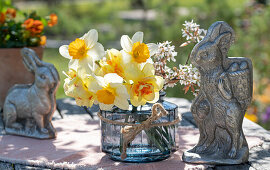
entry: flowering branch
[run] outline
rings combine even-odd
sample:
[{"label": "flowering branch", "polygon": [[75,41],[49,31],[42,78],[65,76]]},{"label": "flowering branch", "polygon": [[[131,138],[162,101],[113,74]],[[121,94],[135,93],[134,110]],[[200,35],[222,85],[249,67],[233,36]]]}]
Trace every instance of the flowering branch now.
[{"label": "flowering branch", "polygon": [[[167,61],[171,61],[175,62],[176,61],[175,57],[177,56],[177,52],[175,50],[175,46],[171,45],[171,42],[166,41],[162,43],[158,43],[158,50],[154,56],[154,60],[155,74],[162,77],[165,80],[163,89],[166,89],[168,87],[174,87],[178,82],[182,85],[185,85],[184,90],[186,94],[191,88],[192,93],[195,95],[198,93],[200,85],[200,75],[197,69],[191,65],[192,64],[188,65],[187,66],[190,55],[188,57],[185,65],[179,65],[179,69],[175,67],[172,69],[167,66]],[[182,37],[186,37],[187,41],[181,44],[180,47],[184,47],[192,43],[194,44],[200,42],[206,34],[206,30],[202,29],[200,29],[198,24],[194,23],[193,20],[190,22],[185,21],[185,24],[182,24],[186,27],[183,29],[181,29],[182,33]]]}]

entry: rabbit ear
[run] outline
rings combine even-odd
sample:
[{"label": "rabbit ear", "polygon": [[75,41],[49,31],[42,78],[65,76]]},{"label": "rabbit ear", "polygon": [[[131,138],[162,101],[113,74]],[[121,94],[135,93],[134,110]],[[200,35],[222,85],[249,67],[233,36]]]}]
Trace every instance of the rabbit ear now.
[{"label": "rabbit ear", "polygon": [[58,82],[60,81],[59,73],[58,72],[54,66],[55,65],[51,64],[45,63],[49,65],[48,66],[50,69],[55,81]]},{"label": "rabbit ear", "polygon": [[29,71],[34,74],[36,69],[37,69],[37,67],[36,63],[34,59],[36,55],[36,53],[31,49],[27,48],[23,48],[21,51],[21,55],[23,56],[23,63],[27,69]]},{"label": "rabbit ear", "polygon": [[230,32],[226,32],[222,34],[215,39],[214,44],[218,46],[216,47],[220,47],[218,48],[220,49],[223,56],[226,56],[232,43],[232,34]]}]

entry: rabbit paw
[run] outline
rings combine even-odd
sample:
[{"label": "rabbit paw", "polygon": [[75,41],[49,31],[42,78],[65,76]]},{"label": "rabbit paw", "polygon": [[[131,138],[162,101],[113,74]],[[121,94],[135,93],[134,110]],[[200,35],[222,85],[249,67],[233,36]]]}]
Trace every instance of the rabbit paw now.
[{"label": "rabbit paw", "polygon": [[196,152],[198,146],[195,146],[195,147],[189,150],[189,152],[193,153],[197,153]]},{"label": "rabbit paw", "polygon": [[196,148],[196,153],[203,153],[206,149],[207,147],[204,145],[200,146]]},{"label": "rabbit paw", "polygon": [[224,80],[223,79],[219,79],[218,84],[219,89],[222,89],[223,87],[223,82]]},{"label": "rabbit paw", "polygon": [[236,155],[236,148],[234,147],[232,147],[228,155],[230,158],[234,158]]},{"label": "rabbit paw", "polygon": [[11,124],[11,126],[9,127],[16,129],[22,129],[23,128],[23,124],[22,126],[21,124],[16,122],[16,123]]},{"label": "rabbit paw", "polygon": [[50,133],[49,132],[47,129],[43,128],[42,127],[40,131],[42,132],[40,133],[46,134]]}]

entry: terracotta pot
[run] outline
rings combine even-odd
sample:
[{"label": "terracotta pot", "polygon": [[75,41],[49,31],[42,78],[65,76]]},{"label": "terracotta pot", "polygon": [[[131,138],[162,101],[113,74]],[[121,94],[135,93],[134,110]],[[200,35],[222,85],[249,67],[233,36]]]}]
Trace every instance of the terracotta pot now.
[{"label": "terracotta pot", "polygon": [[[27,70],[24,65],[22,61],[22,57],[20,53],[21,48],[0,48],[0,77],[1,81],[0,88],[0,106],[2,109],[4,102],[5,98],[8,91],[13,85],[18,84],[26,84],[33,83],[34,79],[34,75],[28,71]],[[41,47],[31,47],[37,54],[42,60],[43,51],[43,48]]]}]

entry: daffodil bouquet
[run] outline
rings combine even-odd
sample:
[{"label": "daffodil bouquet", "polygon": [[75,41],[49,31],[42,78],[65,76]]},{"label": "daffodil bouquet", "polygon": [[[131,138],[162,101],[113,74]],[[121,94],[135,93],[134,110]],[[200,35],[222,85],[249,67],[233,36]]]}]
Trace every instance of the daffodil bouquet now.
[{"label": "daffodil bouquet", "polygon": [[153,103],[157,102],[159,98],[159,91],[163,88],[164,80],[162,77],[155,75],[155,70],[152,59],[150,57],[156,54],[158,47],[156,44],[152,43],[147,44],[143,43],[143,32],[136,32],[131,39],[127,35],[123,35],[120,42],[122,47],[121,51],[114,49],[104,50],[103,44],[98,43],[98,33],[96,30],[92,29],[82,37],[77,39],[69,44],[61,46],[59,50],[60,54],[70,60],[69,65],[69,71],[65,73],[67,77],[65,80],[64,88],[66,95],[74,97],[78,105],[91,107],[94,103],[99,105],[101,110],[111,110],[114,105],[121,109],[125,110],[129,110],[129,99],[131,104],[136,107],[147,103],[145,102]]},{"label": "daffodil bouquet", "polygon": [[[64,88],[66,95],[75,98],[77,105],[91,107],[94,103],[99,105],[101,110],[111,110],[114,105],[121,109],[126,110],[130,109],[128,99],[132,105],[136,107],[147,103],[154,103],[158,101],[159,97],[159,91],[168,87],[172,87],[178,82],[186,87],[184,89],[186,93],[190,87],[195,96],[198,91],[200,76],[198,70],[191,65],[179,65],[179,68],[174,67],[173,69],[167,67],[167,61],[176,61],[174,57],[177,55],[171,42],[166,41],[158,44],[152,43],[147,44],[143,42],[143,32],[136,32],[131,39],[126,34],[122,36],[120,42],[122,48],[120,51],[116,49],[109,49],[105,51],[103,46],[98,41],[98,32],[93,29],[81,37],[76,39],[68,45],[64,45],[59,48],[59,51],[62,56],[69,59],[69,71],[64,73],[67,77],[65,80]],[[206,33],[206,30],[200,29],[198,24],[194,23],[192,19],[191,23],[186,21],[182,30],[182,35],[187,41],[183,43],[180,47],[186,46],[192,43],[196,43],[200,41]]]}]

